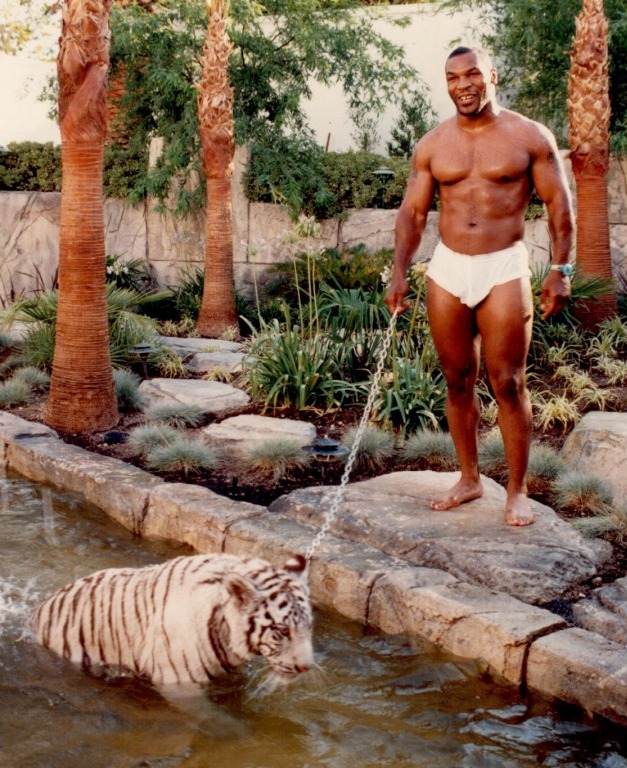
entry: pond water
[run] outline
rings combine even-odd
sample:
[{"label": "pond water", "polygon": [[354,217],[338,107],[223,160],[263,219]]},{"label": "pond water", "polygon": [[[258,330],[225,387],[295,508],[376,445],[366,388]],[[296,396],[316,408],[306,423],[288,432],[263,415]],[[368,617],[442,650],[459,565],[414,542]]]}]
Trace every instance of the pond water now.
[{"label": "pond water", "polygon": [[255,695],[254,677],[261,663],[244,676],[229,677],[196,698],[168,702],[148,685],[129,678],[92,678],[40,648],[23,632],[24,621],[40,599],[68,581],[103,567],[149,564],[183,552],[165,544],[142,542],[75,496],[9,474],[0,478],[0,768],[296,768],[366,768],[383,765],[395,768],[523,768],[527,766],[627,768],[627,733],[536,697],[521,697],[517,691],[481,677],[477,668],[402,638],[364,632],[360,626],[326,614],[316,614],[316,656],[323,673],[303,678],[286,688],[266,696]]}]

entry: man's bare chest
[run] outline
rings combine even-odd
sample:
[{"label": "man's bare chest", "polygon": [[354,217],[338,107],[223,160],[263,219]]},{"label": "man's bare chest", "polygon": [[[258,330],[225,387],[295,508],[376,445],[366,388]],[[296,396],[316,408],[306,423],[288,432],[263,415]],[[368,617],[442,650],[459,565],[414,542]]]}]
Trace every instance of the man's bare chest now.
[{"label": "man's bare chest", "polygon": [[501,140],[494,136],[494,141],[484,140],[467,140],[463,138],[457,141],[448,141],[436,149],[431,158],[431,172],[440,185],[452,185],[468,179],[482,179],[489,182],[508,183],[528,179],[531,162],[529,153],[518,144]]}]

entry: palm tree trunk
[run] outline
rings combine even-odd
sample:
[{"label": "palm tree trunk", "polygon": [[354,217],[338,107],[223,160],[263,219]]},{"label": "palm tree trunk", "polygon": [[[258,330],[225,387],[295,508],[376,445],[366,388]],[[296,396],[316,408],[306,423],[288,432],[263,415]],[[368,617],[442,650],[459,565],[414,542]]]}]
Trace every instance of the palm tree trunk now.
[{"label": "palm tree trunk", "polygon": [[102,186],[102,171],[106,124],[106,86],[108,66],[109,38],[108,23],[111,0],[66,0],[63,11],[62,35],[57,63],[59,83],[59,115],[62,145],[62,191],[59,264],[59,296],[54,356],[50,393],[44,422],[61,432],[91,432],[111,428],[119,420],[109,348],[105,271],[104,208]]},{"label": "palm tree trunk", "polygon": [[233,241],[231,183],[235,150],[233,108],[233,92],[229,82],[228,67],[231,44],[226,31],[226,19],[228,12],[229,0],[207,0],[209,19],[203,57],[203,69],[198,89],[198,110],[203,161],[207,187],[207,211],[205,245],[205,272],[203,293],[197,325],[198,334],[207,337],[219,337],[228,329],[237,325],[233,279]]},{"label": "palm tree trunk", "polygon": [[[576,31],[571,59],[568,100],[571,158],[577,193],[577,233],[576,238],[577,264],[582,274],[612,279],[612,267],[609,232],[607,178],[609,163],[609,133],[610,111],[608,65],[608,21],[604,14],[603,0],[584,0],[582,11],[576,20]],[[593,329],[603,320],[617,313],[616,292],[610,292],[581,308],[576,308],[576,313],[584,325]]]}]

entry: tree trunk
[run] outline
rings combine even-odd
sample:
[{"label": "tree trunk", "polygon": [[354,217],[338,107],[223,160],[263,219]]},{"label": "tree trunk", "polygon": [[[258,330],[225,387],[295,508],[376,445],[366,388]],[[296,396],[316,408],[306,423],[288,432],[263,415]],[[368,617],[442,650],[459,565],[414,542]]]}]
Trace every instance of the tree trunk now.
[{"label": "tree trunk", "polygon": [[62,145],[62,189],[59,268],[59,296],[54,356],[50,392],[44,422],[63,433],[99,431],[113,427],[119,421],[110,355],[106,296],[104,218],[102,171],[106,124],[105,113],[109,42],[108,23],[111,0],[66,0],[58,59],[59,97],[59,115]]},{"label": "tree trunk", "polygon": [[[576,18],[576,31],[571,59],[568,100],[571,158],[577,193],[577,265],[583,275],[612,279],[612,267],[609,232],[607,178],[609,162],[609,133],[610,111],[608,67],[608,21],[604,14],[603,0],[584,0],[581,14]],[[616,293],[612,291],[585,305],[574,309],[585,327],[595,329],[601,321],[617,313]]]},{"label": "tree trunk", "polygon": [[228,75],[228,63],[231,47],[226,31],[227,0],[207,0],[209,19],[203,57],[203,70],[198,89],[198,110],[203,159],[207,188],[207,212],[205,242],[205,272],[203,293],[197,325],[198,334],[207,337],[218,337],[237,324],[233,279],[233,241],[231,183],[235,152],[233,109],[233,94]]}]

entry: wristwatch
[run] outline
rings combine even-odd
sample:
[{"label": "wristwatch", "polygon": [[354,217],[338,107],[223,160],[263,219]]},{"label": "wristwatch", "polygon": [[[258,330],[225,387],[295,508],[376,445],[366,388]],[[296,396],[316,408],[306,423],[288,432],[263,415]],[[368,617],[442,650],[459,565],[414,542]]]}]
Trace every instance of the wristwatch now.
[{"label": "wristwatch", "polygon": [[569,263],[565,263],[567,264],[552,265],[550,270],[555,270],[559,271],[562,275],[567,277],[571,276],[574,272],[574,267]]}]

